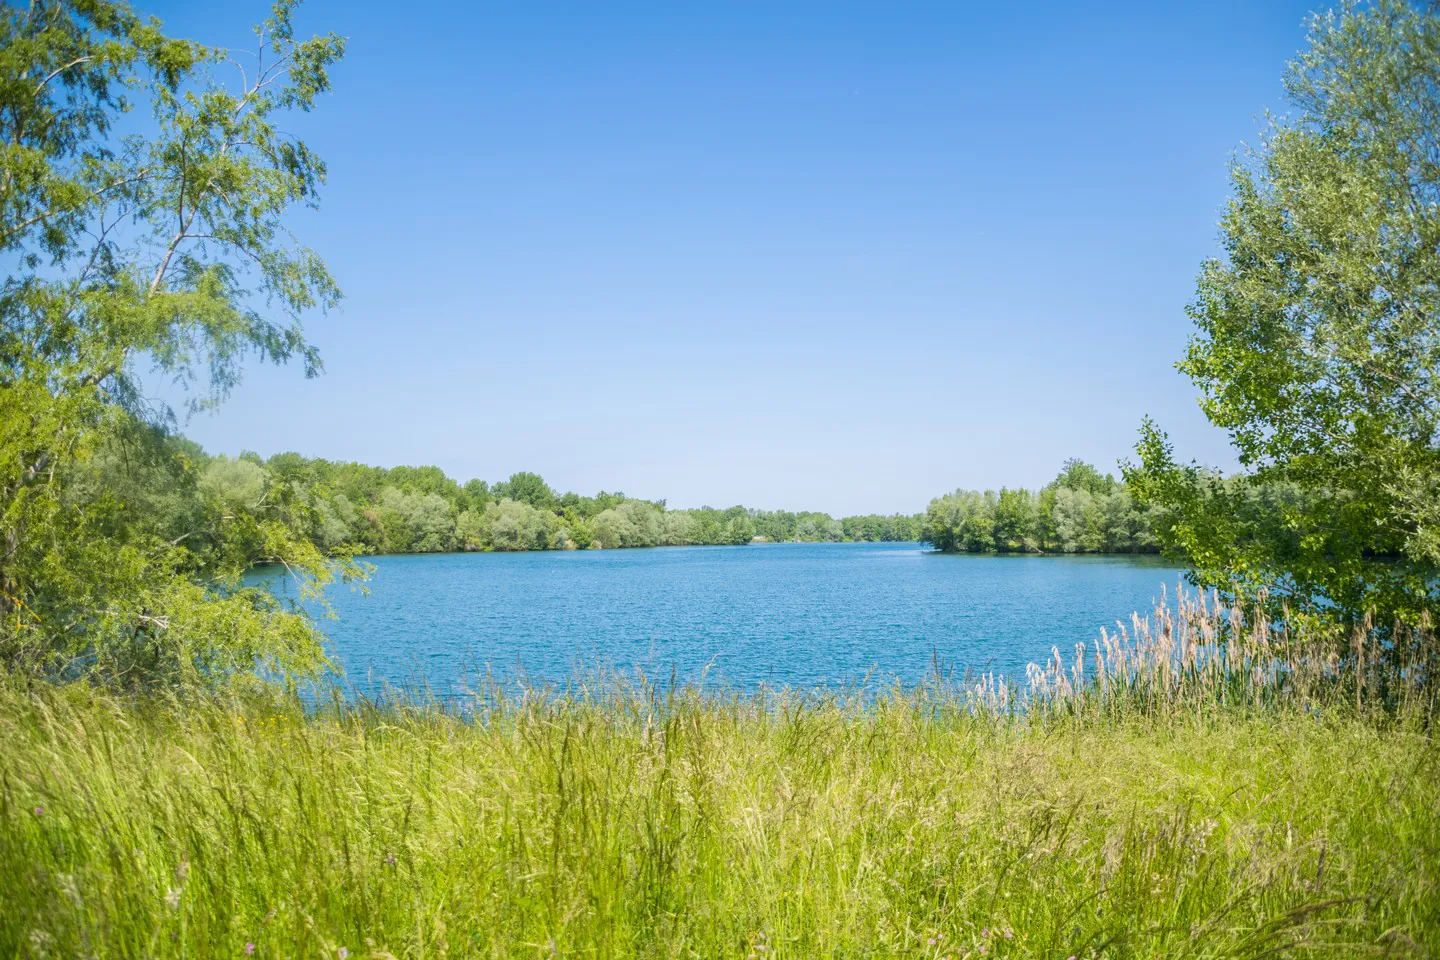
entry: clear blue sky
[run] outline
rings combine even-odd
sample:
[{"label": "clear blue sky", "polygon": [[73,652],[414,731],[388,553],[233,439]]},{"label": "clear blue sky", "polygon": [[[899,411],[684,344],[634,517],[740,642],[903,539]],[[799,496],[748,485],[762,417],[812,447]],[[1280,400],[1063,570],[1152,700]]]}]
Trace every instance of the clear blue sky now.
[{"label": "clear blue sky", "polygon": [[[1197,412],[1194,388],[1172,368],[1190,332],[1184,311],[1201,259],[1214,252],[1228,157],[1258,132],[1265,109],[1281,109],[1281,67],[1302,44],[1308,3],[1217,0],[1177,3],[1040,3],[394,4],[313,0],[301,10],[300,30],[344,33],[350,49],[318,111],[284,122],[326,158],[331,172],[321,211],[296,219],[300,236],[325,256],[348,295],[342,310],[307,323],[328,372],[307,382],[298,369],[252,369],[226,407],[185,427],[212,452],[287,451],[380,464],[437,464],[461,480],[534,469],[563,491],[619,490],[672,503],[861,512],[917,511],[948,489],[1043,484],[1070,455],[1110,468],[1130,453],[1142,415],[1156,416],[1186,456],[1230,467],[1226,443]],[[144,2],[179,35],[239,46],[262,2]]]}]

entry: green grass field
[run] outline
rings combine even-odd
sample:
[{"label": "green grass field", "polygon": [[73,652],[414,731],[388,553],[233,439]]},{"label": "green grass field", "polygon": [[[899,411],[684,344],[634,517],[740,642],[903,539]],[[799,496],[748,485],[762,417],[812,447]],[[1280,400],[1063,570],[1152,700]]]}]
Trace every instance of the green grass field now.
[{"label": "green grass field", "polygon": [[1207,706],[1121,711],[1077,710],[998,715],[955,695],[922,690],[859,701],[707,696],[616,688],[598,696],[494,701],[466,719],[438,707],[331,706],[314,712],[272,693],[177,704],[118,700],[80,687],[25,690],[0,690],[0,955],[7,957],[622,957],[1095,957],[1434,956],[1440,949],[1440,757],[1423,713]]}]

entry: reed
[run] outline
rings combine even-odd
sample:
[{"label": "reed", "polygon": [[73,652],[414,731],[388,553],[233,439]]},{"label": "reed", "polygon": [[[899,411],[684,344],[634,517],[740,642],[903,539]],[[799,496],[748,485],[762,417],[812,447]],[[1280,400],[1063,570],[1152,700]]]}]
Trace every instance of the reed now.
[{"label": "reed", "polygon": [[1329,709],[1349,698],[1357,711],[1434,714],[1440,692],[1440,646],[1427,613],[1413,625],[1396,623],[1383,632],[1369,618],[1347,633],[1322,621],[1282,612],[1277,621],[1266,614],[1271,605],[1263,594],[1247,605],[1243,599],[1223,602],[1218,591],[1188,590],[1182,584],[1175,589],[1173,606],[1166,591],[1150,616],[1135,614],[1113,632],[1102,628],[1093,644],[1077,643],[1068,662],[1057,646],[1045,665],[1029,665],[1024,689],[998,696],[995,682],[980,683],[973,694],[990,709],[1032,708],[1150,714],[1205,705]]},{"label": "reed", "polygon": [[[1296,631],[1215,603],[1214,595],[1185,594],[1016,684],[992,677],[810,695],[784,691],[720,692],[611,678],[554,692],[484,688],[465,704],[415,697],[315,702],[261,688],[208,698],[127,700],[81,686],[0,689],[0,957],[797,957],[1034,958],[1435,956],[1440,944],[1440,755],[1433,740],[1432,637],[1422,629],[1374,647],[1303,646]],[[1380,677],[1385,663],[1409,663],[1408,674]]]}]

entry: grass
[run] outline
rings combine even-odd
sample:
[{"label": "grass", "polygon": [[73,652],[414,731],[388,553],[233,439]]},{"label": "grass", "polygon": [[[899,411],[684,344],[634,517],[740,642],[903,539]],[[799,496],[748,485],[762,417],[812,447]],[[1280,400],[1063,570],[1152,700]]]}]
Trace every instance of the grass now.
[{"label": "grass", "polygon": [[[1043,957],[1435,956],[1440,949],[1440,758],[1430,726],[1434,711],[1406,699],[1384,710],[1344,697],[1275,699],[1178,695],[1157,699],[1134,658],[1125,666],[1061,692],[1057,666],[1024,710],[996,708],[994,689],[930,686],[865,698],[719,694],[611,684],[565,696],[484,697],[466,715],[436,703],[331,703],[318,709],[272,692],[186,701],[120,699],[91,689],[0,685],[0,957],[242,957],[388,957]],[[1254,684],[1254,670],[1236,666],[1238,690]]]}]

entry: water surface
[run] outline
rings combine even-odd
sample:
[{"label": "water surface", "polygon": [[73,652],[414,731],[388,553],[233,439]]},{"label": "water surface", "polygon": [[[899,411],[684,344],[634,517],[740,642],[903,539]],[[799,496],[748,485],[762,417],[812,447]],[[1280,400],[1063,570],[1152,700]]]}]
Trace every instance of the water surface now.
[{"label": "water surface", "polygon": [[788,544],[602,551],[379,556],[368,595],[335,588],[332,599],[340,619],[323,624],[350,683],[370,692],[383,682],[410,684],[422,677],[440,692],[456,692],[487,667],[502,679],[560,683],[593,668],[643,670],[651,677],[697,679],[708,666],[709,677],[744,687],[765,683],[801,687],[852,683],[859,680],[915,682],[932,673],[937,658],[947,672],[995,670],[1021,678],[1026,664],[1098,636],[1099,628],[1151,607],[1165,584],[1173,590],[1181,571],[1151,558],[938,555],[916,544]]}]

